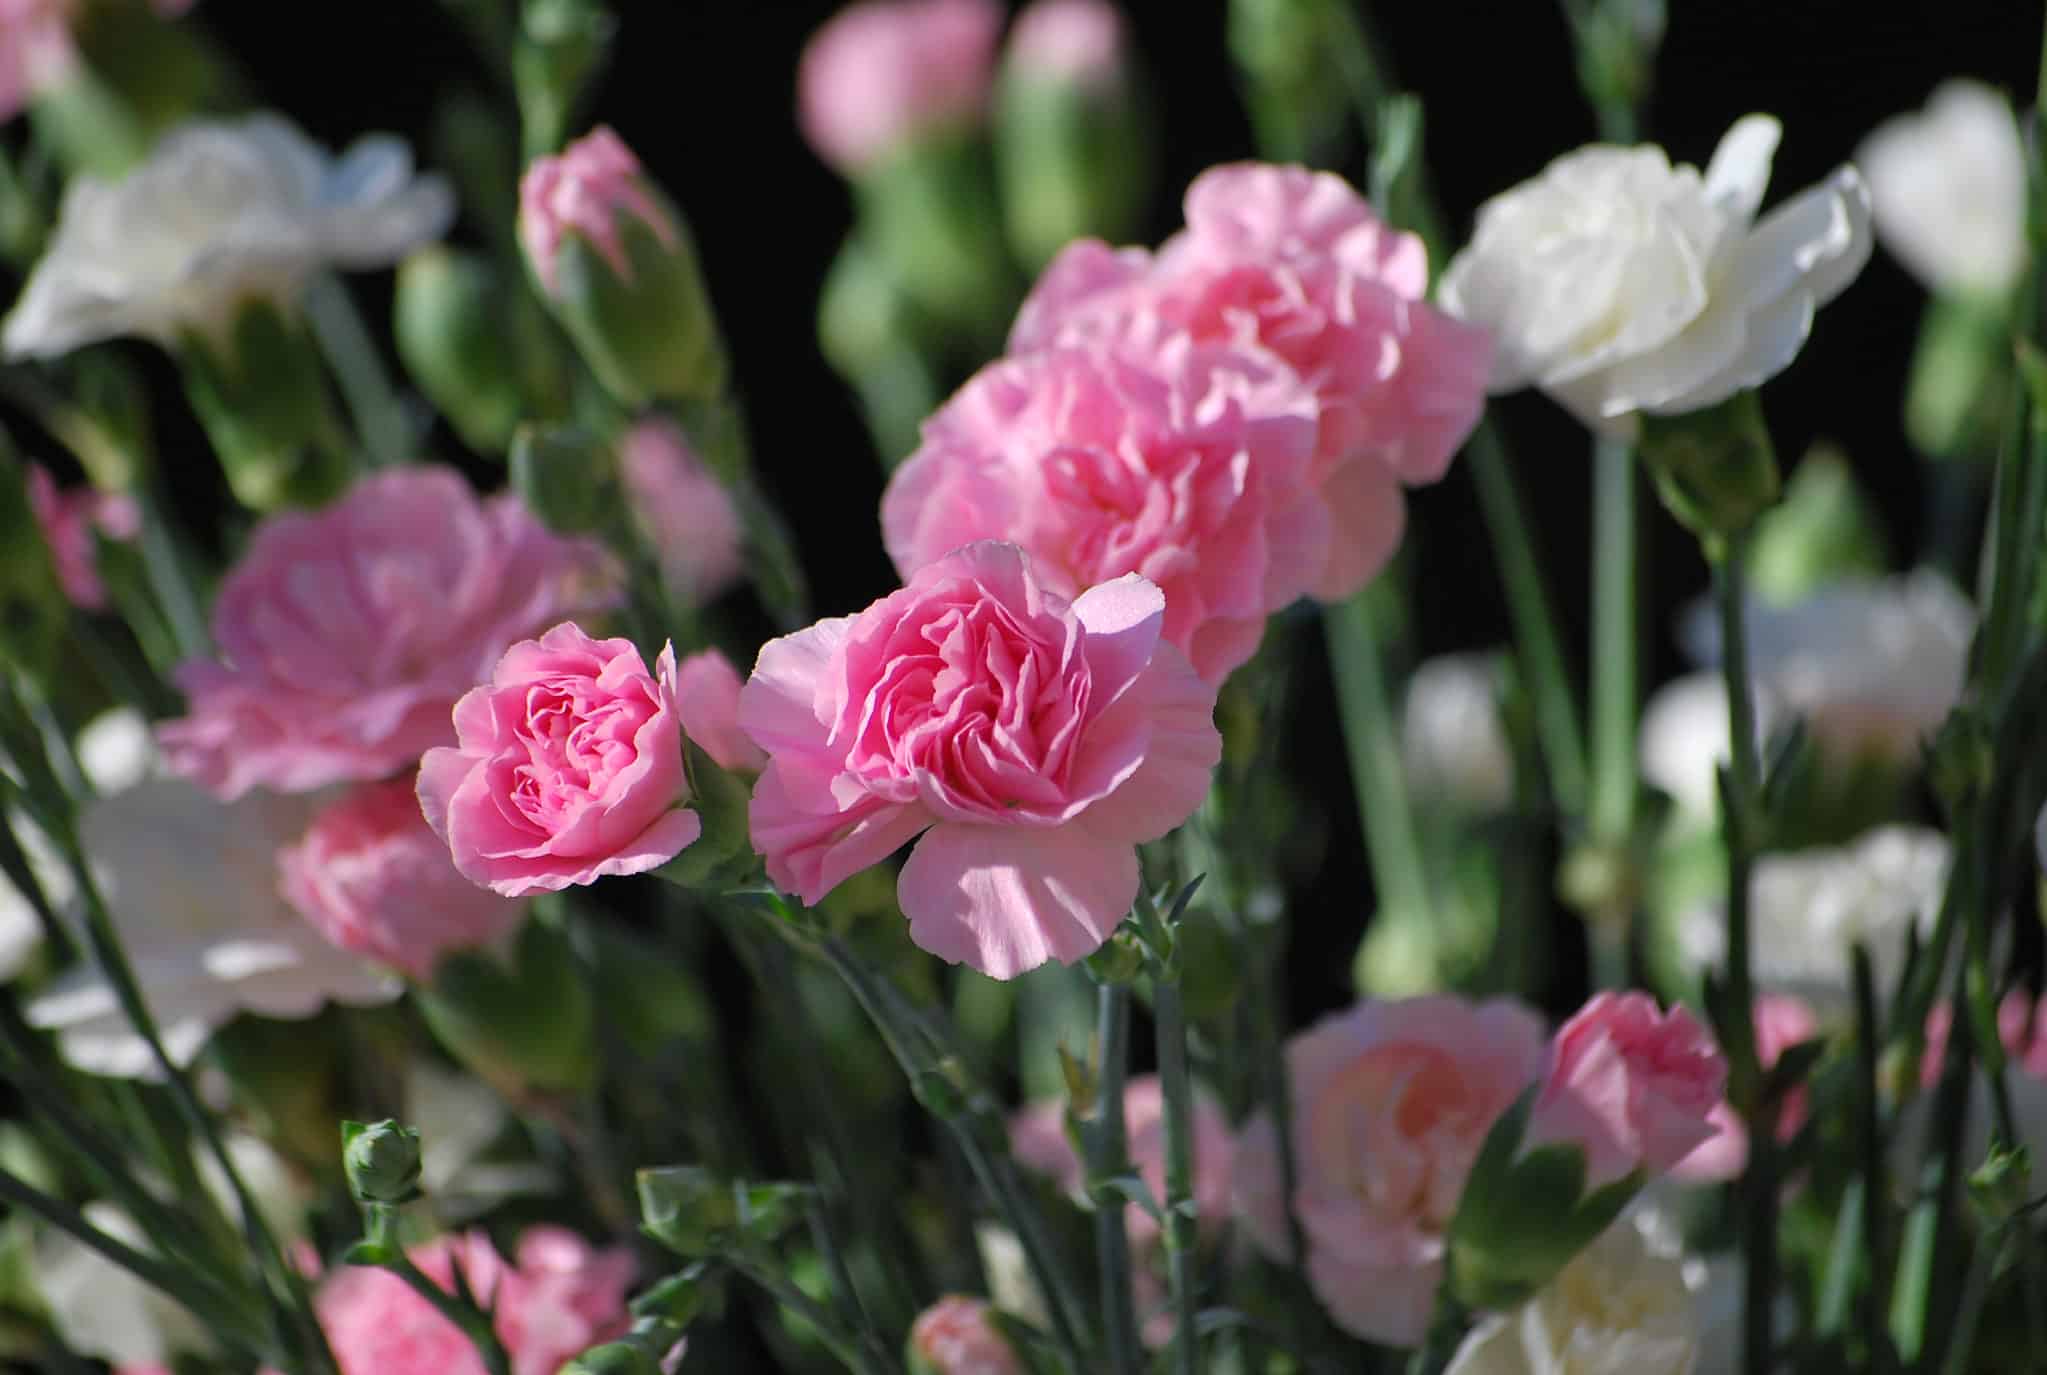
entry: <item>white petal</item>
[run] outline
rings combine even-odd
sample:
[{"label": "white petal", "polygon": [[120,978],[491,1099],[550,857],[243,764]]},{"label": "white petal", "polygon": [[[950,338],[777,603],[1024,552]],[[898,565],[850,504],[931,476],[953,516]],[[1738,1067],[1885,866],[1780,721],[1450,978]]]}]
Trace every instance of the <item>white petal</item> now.
[{"label": "white petal", "polygon": [[1754,113],[1736,122],[1721,139],[1705,174],[1705,197],[1742,225],[1753,220],[1767,188],[1774,154],[1782,136],[1781,124],[1773,117]]},{"label": "white petal", "polygon": [[1715,371],[1702,378],[1685,391],[1643,408],[1659,414],[1682,414],[1716,405],[1742,390],[1756,387],[1788,366],[1809,336],[1814,316],[1814,297],[1801,289],[1752,314],[1742,321],[1741,346]]},{"label": "white petal", "polygon": [[2026,262],[2025,156],[2017,122],[2004,94],[1975,81],[1953,80],[1936,89],[1924,112],[1899,116],[1878,127],[1857,151],[1856,160],[1870,182],[1877,231],[1890,252],[1927,285],[1938,290],[2001,293],[2011,288]]},{"label": "white petal", "polygon": [[1807,189],[1769,213],[1755,227],[1745,243],[1732,280],[1720,288],[1755,311],[1800,288],[1811,293],[1817,306],[1844,290],[1866,263],[1872,247],[1868,190],[1854,166],[1842,166],[1823,183]]}]

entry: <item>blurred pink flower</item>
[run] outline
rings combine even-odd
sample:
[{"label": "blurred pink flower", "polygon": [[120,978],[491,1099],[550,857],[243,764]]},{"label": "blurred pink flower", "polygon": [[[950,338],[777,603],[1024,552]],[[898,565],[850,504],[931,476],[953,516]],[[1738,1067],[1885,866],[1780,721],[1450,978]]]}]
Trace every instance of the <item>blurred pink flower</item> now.
[{"label": "blurred pink flower", "polygon": [[1578,1144],[1585,1152],[1588,1192],[1641,1170],[1653,1175],[1667,1172],[1715,1134],[1710,1118],[1724,1098],[1727,1065],[1708,1031],[1681,1005],[1662,1012],[1653,996],[1638,992],[1600,992],[1558,1030],[1551,1043],[1542,1089],[1532,1109],[1524,1140],[1530,1146],[1554,1143]]},{"label": "blurred pink flower", "polygon": [[[1999,1038],[2015,1069],[2033,1079],[2047,1081],[2047,998],[2036,1004],[2023,990],[2013,989],[1998,1005]],[[1928,1013],[1925,1029],[1925,1047],[1921,1064],[1921,1087],[1929,1090],[1938,1084],[1953,1023],[1953,1008],[1948,1002],[1936,1004]]]},{"label": "blurred pink flower", "polygon": [[[1538,1015],[1516,1000],[1477,1002],[1445,995],[1359,1004],[1296,1035],[1286,1047],[1296,1165],[1293,1210],[1303,1231],[1308,1281],[1339,1326],[1359,1337],[1391,1345],[1416,1346],[1426,1329],[1443,1269],[1445,1234],[1487,1132],[1541,1070],[1544,1034]],[[1238,1136],[1235,1163],[1235,1206],[1260,1248],[1283,1261],[1290,1247],[1278,1134],[1269,1115],[1259,1115]]]},{"label": "blurred pink flower", "polygon": [[620,137],[607,126],[599,126],[556,156],[536,158],[521,178],[518,234],[528,260],[549,295],[558,291],[557,257],[565,235],[576,233],[599,252],[623,280],[633,273],[621,237],[622,220],[638,219],[668,248],[680,245],[677,228],[643,183],[640,162]]},{"label": "blurred pink flower", "polygon": [[429,750],[421,761],[417,794],[427,820],[451,851],[457,868],[470,880],[511,898],[590,883],[602,876],[642,873],[667,862],[701,834],[701,819],[683,805],[688,801],[672,647],[664,648],[651,676],[638,650],[626,639],[595,640],[571,622],[509,648],[486,683],[467,693],[453,709],[458,745]]},{"label": "blurred pink flower", "polygon": [[766,765],[767,757],[742,730],[739,719],[739,704],[743,683],[735,667],[719,650],[704,650],[685,658],[678,668],[676,696],[679,715],[686,735],[725,770],[757,772]]},{"label": "blurred pink flower", "polygon": [[218,594],[211,624],[220,660],[187,662],[177,673],[190,713],[158,729],[168,766],[228,800],[257,785],[288,793],[383,776],[411,767],[426,749],[452,738],[449,710],[512,643],[566,616],[606,607],[616,601],[619,579],[614,563],[595,543],[552,535],[509,494],[480,501],[452,470],[428,467],[391,470],[362,479],[342,500],[320,511],[279,513],[264,520]]},{"label": "blurred pink flower", "polygon": [[916,1317],[908,1337],[907,1350],[911,1375],[1022,1375],[1023,1366],[1007,1342],[989,1320],[989,1304],[983,1299],[951,1294],[939,1300]]},{"label": "blurred pink flower", "polygon": [[1129,908],[1140,880],[1135,847],[1180,825],[1205,797],[1221,743],[1213,723],[1214,693],[1161,637],[1165,600],[1156,586],[1133,574],[1086,590],[1071,602],[1041,586],[1018,547],[987,542],[967,546],[916,571],[906,586],[854,616],[828,620],[765,645],[741,699],[741,725],[771,760],[754,790],[750,814],[753,841],[776,884],[812,905],[847,878],[922,835],[899,879],[899,896],[914,942],[933,954],[1005,980],[1054,958],[1068,964],[1097,950]]},{"label": "blurred pink flower", "polygon": [[[1723,1100],[1709,1113],[1709,1123],[1714,1135],[1670,1168],[1671,1175],[1682,1180],[1705,1182],[1733,1179],[1746,1168],[1748,1137],[1746,1126],[1732,1105]],[[1758,1060],[1765,1071],[1773,1067],[1785,1050],[1819,1035],[1819,1020],[1810,1006],[1801,999],[1787,994],[1761,993],[1756,996],[1753,1014]],[[1803,1125],[1809,1112],[1809,1089],[1802,1085],[1786,1095],[1780,1105],[1776,1136],[1781,1141],[1789,1141]]]},{"label": "blurred pink flower", "polygon": [[41,90],[62,79],[72,68],[77,58],[69,30],[75,0],[0,0],[0,121],[11,119]]},{"label": "blurred pink flower", "polygon": [[679,428],[663,420],[647,420],[633,426],[620,445],[620,476],[634,518],[653,549],[665,580],[675,598],[693,606],[709,602],[744,573],[740,519],[724,487],[691,449]]},{"label": "blurred pink flower", "polygon": [[87,485],[63,492],[48,472],[37,464],[26,465],[27,494],[31,511],[48,546],[59,583],[66,597],[79,608],[94,611],[106,609],[108,594],[98,573],[94,531],[112,540],[133,540],[141,531],[141,513],[134,499],[125,493],[106,493]]},{"label": "blurred pink flower", "polygon": [[1018,72],[1097,87],[1113,84],[1121,79],[1127,54],[1127,26],[1123,15],[1110,0],[1036,0],[1019,15],[1008,38],[1004,60],[1009,68]]},{"label": "blurred pink flower", "polygon": [[1019,315],[1009,343],[1014,353],[1120,332],[1132,317],[1152,316],[1201,340],[1261,346],[1293,368],[1318,397],[1321,428],[1307,483],[1328,507],[1333,532],[1327,560],[1310,590],[1323,600],[1348,596],[1374,572],[1396,543],[1404,506],[1399,487],[1438,480],[1481,414],[1492,350],[1484,332],[1454,321],[1423,302],[1428,270],[1421,240],[1386,227],[1347,182],[1301,168],[1246,163],[1214,167],[1195,180],[1184,199],[1187,227],[1153,254],[1081,239],[1048,265]]},{"label": "blurred pink flower", "polygon": [[285,899],[332,943],[425,981],[444,954],[489,944],[519,921],[524,906],[469,883],[454,867],[447,847],[423,817],[412,776],[360,785],[318,814],[300,841],[278,852],[281,887]]},{"label": "blurred pink flower", "polygon": [[[973,539],[1003,539],[1024,547],[1042,584],[1065,597],[1133,571],[1158,585],[1165,598],[1164,634],[1209,682],[1218,682],[1255,653],[1267,617],[1307,592],[1323,574],[1331,541],[1330,514],[1308,481],[1316,440],[1316,400],[1290,370],[1252,348],[1195,344],[1182,333],[1154,342],[1134,334],[1113,344],[1053,348],[999,361],[978,374],[925,424],[923,443],[890,481],[882,506],[883,537],[902,576]],[[1398,540],[1398,496],[1374,509],[1393,520],[1344,534],[1375,546],[1368,557],[1380,561]]]},{"label": "blurred pink flower", "polygon": [[[1208,1236],[1220,1231],[1229,1218],[1233,1143],[1229,1123],[1219,1104],[1205,1092],[1196,1092],[1192,1118],[1194,1138],[1194,1194],[1201,1231]],[[1062,1191],[1077,1195],[1084,1185],[1085,1163],[1075,1154],[1064,1128],[1065,1102],[1059,1100],[1035,1103],[1017,1112],[1010,1121],[1011,1150],[1020,1164],[1051,1177]],[[1123,1095],[1128,1157],[1157,1201],[1165,1200],[1164,1105],[1160,1078],[1155,1074],[1129,1078]],[[1158,1223],[1142,1209],[1132,1204],[1125,1211],[1127,1229],[1133,1243],[1143,1248],[1159,1240]]]},{"label": "blurred pink flower", "polygon": [[984,112],[992,80],[995,49],[1004,21],[1004,9],[996,0],[865,0],[844,9],[817,31],[804,50],[798,74],[798,119],[804,135],[820,158],[850,176],[907,141],[934,130],[977,123]]},{"label": "blurred pink flower", "polygon": [[[510,1355],[513,1375],[552,1375],[587,1347],[622,1335],[630,1323],[625,1300],[636,1266],[627,1250],[595,1249],[576,1234],[555,1226],[534,1226],[520,1235],[514,1264],[507,1264],[481,1230],[439,1238],[407,1254],[440,1287],[452,1292],[457,1264],[478,1300],[495,1309],[495,1329]],[[319,1286],[314,1309],[344,1375],[485,1375],[484,1364],[466,1335],[398,1277],[378,1268],[351,1267],[337,1270]]]}]

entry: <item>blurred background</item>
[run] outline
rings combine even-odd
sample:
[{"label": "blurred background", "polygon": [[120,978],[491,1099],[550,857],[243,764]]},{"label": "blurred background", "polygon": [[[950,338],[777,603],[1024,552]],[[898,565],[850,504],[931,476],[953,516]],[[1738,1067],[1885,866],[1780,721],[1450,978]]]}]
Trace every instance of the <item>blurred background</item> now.
[{"label": "blurred background", "polygon": [[[820,353],[816,323],[820,287],[853,219],[849,188],[802,143],[794,121],[796,60],[804,40],[838,7],[829,0],[618,0],[619,41],[589,117],[616,127],[691,219],[750,416],[761,479],[792,525],[820,615],[854,611],[893,585],[874,515],[886,474],[849,390]],[[1729,122],[1754,109],[1775,113],[1786,125],[1769,204],[1827,174],[1883,118],[1918,105],[1943,77],[1973,75],[2029,104],[2041,48],[2037,7],[2001,0],[1674,0],[1642,132],[1679,160],[1703,164]],[[1427,158],[1454,237],[1467,233],[1475,206],[1594,136],[1560,7],[1542,0],[1438,0],[1363,6],[1396,82],[1425,102]],[[281,107],[329,145],[377,128],[403,133],[435,165],[437,111],[452,92],[489,83],[449,2],[364,0],[344,5],[208,0],[191,17],[240,61],[253,103]],[[1812,344],[1769,392],[1768,416],[1787,467],[1820,438],[1838,442],[1881,507],[1894,550],[1919,548],[1927,520],[1920,467],[1898,437],[1900,398],[1924,296],[1881,251],[1858,284],[1820,317]],[[1316,622],[1296,616],[1301,657],[1288,724],[1289,774],[1310,784],[1284,853],[1298,916],[1289,966],[1297,1019],[1350,1000],[1350,958],[1373,901]],[[1178,192],[1205,166],[1253,155],[1253,134],[1229,56],[1225,0],[1127,0],[1158,126],[1161,168],[1143,239],[1154,243],[1178,225]],[[1456,467],[1442,485],[1414,494],[1406,559],[1414,612],[1402,650],[1410,657],[1504,644],[1509,628],[1469,476]],[[1530,392],[1498,404],[1582,680],[1589,506],[1587,441],[1579,425]],[[1683,666],[1671,627],[1706,582],[1695,548],[1644,495],[1646,687]],[[161,418],[181,512],[201,538],[222,539],[227,495],[195,424],[173,403]],[[1553,1002],[1568,1002],[1583,979],[1578,924],[1557,911]],[[1353,131],[1333,138],[1323,162],[1362,184],[1370,150]],[[356,295],[388,330],[388,289],[371,280]],[[486,485],[500,480],[493,455],[469,455],[468,470]],[[138,365],[168,373],[161,354],[136,346]],[[443,426],[434,438],[447,454],[461,454],[460,440]],[[485,227],[463,222],[454,238],[478,241]]]}]

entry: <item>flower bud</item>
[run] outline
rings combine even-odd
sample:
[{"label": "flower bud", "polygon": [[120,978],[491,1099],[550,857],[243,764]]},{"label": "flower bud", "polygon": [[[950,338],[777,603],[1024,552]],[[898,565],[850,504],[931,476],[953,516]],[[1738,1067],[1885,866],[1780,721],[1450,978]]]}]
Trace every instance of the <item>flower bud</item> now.
[{"label": "flower bud", "polygon": [[206,429],[238,501],[260,512],[286,504],[317,505],[341,491],[349,476],[348,445],[330,393],[319,349],[302,323],[273,301],[257,297],[244,301],[220,335],[188,333],[179,352],[189,398]]},{"label": "flower bud", "polygon": [[1243,79],[1247,102],[1260,146],[1269,149],[1275,161],[1337,165],[1351,123],[1350,82],[1340,66],[1342,49],[1334,26],[1346,19],[1329,0],[1230,0],[1228,46]]},{"label": "flower bud", "polygon": [[1758,399],[1751,389],[1709,408],[1673,415],[1641,414],[1640,452],[1649,465],[1665,507],[1681,523],[1705,541],[1717,541],[1747,531],[1780,497],[1780,478]]},{"label": "flower bud", "polygon": [[769,1244],[799,1222],[810,1197],[807,1187],[789,1183],[754,1184],[725,1179],[698,1165],[643,1169],[637,1175],[643,1232],[682,1256],[707,1256],[735,1248]]},{"label": "flower bud", "polygon": [[420,1198],[419,1184],[421,1172],[420,1132],[388,1118],[370,1125],[346,1120],[342,1125],[344,1169],[352,1197],[361,1203],[397,1206]]},{"label": "flower bud", "polygon": [[551,529],[564,534],[599,532],[619,505],[614,449],[593,433],[576,425],[521,425],[513,436],[509,455],[510,483],[526,506]]},{"label": "flower bud", "polygon": [[411,376],[472,449],[491,455],[503,450],[528,407],[521,382],[526,369],[522,347],[534,318],[523,309],[529,298],[511,286],[489,260],[477,254],[434,246],[416,251],[399,267],[394,304],[394,329],[398,350]]},{"label": "flower bud", "polygon": [[884,463],[892,467],[916,449],[922,422],[944,399],[926,357],[928,324],[881,256],[856,235],[848,238],[829,270],[820,295],[818,329],[821,352],[855,392]]},{"label": "flower bud", "polygon": [[483,952],[456,953],[440,961],[431,984],[418,989],[418,1003],[433,1033],[455,1057],[515,1103],[539,1095],[586,1089],[595,1071],[594,1017],[589,988],[563,934],[542,922],[528,920],[505,957]]},{"label": "flower bud", "polygon": [[616,32],[617,22],[600,0],[527,0],[523,7],[519,34],[513,52],[513,74],[528,148],[541,149],[557,147],[567,133],[569,120],[602,66]]},{"label": "flower bud", "polygon": [[993,1321],[993,1310],[985,1300],[951,1294],[922,1312],[912,1325],[905,1352],[910,1375],[1021,1375],[1024,1368],[1012,1347]]},{"label": "flower bud", "polygon": [[655,400],[702,399],[720,395],[726,383],[726,360],[691,238],[679,213],[642,173],[637,158],[611,129],[600,127],[556,156],[536,159],[521,180],[519,234],[528,261],[548,303],[602,383],[623,403],[636,408]]},{"label": "flower bud", "polygon": [[1858,484],[1843,454],[1824,446],[1809,453],[1792,473],[1782,502],[1758,519],[1750,544],[1748,569],[1751,589],[1764,601],[1782,605],[1796,602],[1829,584],[1860,576],[1882,576],[1889,564],[1875,506]]},{"label": "flower bud", "polygon": [[1109,0],[1037,0],[1015,21],[997,88],[994,134],[1003,210],[1011,245],[1027,266],[1037,269],[1074,238],[1094,237],[1122,243],[1136,235],[1149,192],[1149,128],[1135,93],[1124,17]]}]

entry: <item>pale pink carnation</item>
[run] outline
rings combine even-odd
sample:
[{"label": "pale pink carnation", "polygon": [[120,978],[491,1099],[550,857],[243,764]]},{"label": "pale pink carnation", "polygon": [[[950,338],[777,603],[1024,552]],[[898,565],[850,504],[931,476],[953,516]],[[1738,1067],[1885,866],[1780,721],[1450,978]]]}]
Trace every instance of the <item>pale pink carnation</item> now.
[{"label": "pale pink carnation", "polygon": [[[1196,1091],[1192,1112],[1194,1178],[1192,1182],[1200,1230],[1208,1236],[1218,1232],[1228,1221],[1231,1192],[1233,1142],[1229,1123],[1219,1104],[1208,1093]],[[1075,1152],[1064,1128],[1065,1102],[1056,1100],[1035,1103],[1013,1115],[1010,1124],[1011,1148],[1018,1162],[1052,1178],[1062,1191],[1078,1195],[1084,1184],[1085,1164]],[[1127,1154],[1157,1201],[1165,1200],[1165,1116],[1161,1080],[1156,1074],[1131,1077],[1123,1090]],[[1159,1240],[1158,1223],[1134,1203],[1125,1209],[1126,1227],[1132,1241],[1141,1249]]]},{"label": "pale pink carnation", "polygon": [[725,488],[691,449],[679,428],[663,420],[646,420],[634,426],[620,444],[620,475],[633,516],[653,550],[665,581],[678,599],[694,606],[709,601],[735,582],[744,572],[742,523]]},{"label": "pale pink carnation", "polygon": [[983,1299],[949,1294],[922,1312],[914,1321],[906,1344],[912,1375],[1022,1375],[1024,1367],[1005,1338],[990,1321],[990,1305]]},{"label": "pale pink carnation", "polygon": [[1564,1142],[1579,1146],[1586,1156],[1586,1188],[1596,1189],[1640,1171],[1654,1176],[1668,1171],[1715,1134],[1711,1115],[1723,1102],[1728,1066],[1706,1028],[1681,1005],[1664,1012],[1649,994],[1600,992],[1557,1031],[1549,1050],[1542,1089],[1534,1103],[1525,1138],[1529,1146]]},{"label": "pale pink carnation", "polygon": [[[1130,572],[1156,583],[1165,597],[1165,636],[1210,682],[1218,682],[1255,653],[1267,617],[1311,590],[1325,569],[1332,537],[1330,513],[1308,481],[1316,440],[1316,400],[1286,368],[1259,351],[1225,345],[1199,345],[1180,334],[1157,342],[1134,336],[1099,345],[1052,348],[991,364],[925,423],[922,445],[891,479],[881,507],[885,543],[902,576],[973,539],[1003,539],[1024,547],[1042,584],[1065,597]],[[1343,531],[1343,538],[1368,543],[1374,564],[1390,553],[1399,536],[1397,495],[1370,510],[1393,521]]]},{"label": "pale pink carnation", "polygon": [[77,57],[69,29],[76,0],[0,0],[0,122],[13,118],[38,93],[61,80],[74,69]]},{"label": "pale pink carnation", "polygon": [[186,663],[176,676],[189,701],[189,715],[161,726],[158,735],[169,767],[229,801],[256,785],[287,793],[382,777],[410,768],[426,749],[452,739],[449,711],[511,644],[565,617],[615,603],[619,581],[614,562],[594,543],[550,534],[510,493],[480,501],[458,474],[444,468],[410,467],[367,476],[337,503],[318,511],[278,513],[265,519],[218,593],[211,627],[220,658]]},{"label": "pale pink carnation", "polygon": [[718,650],[703,650],[684,659],[678,668],[676,696],[680,719],[686,736],[724,770],[758,772],[768,762],[765,753],[744,733],[739,720],[739,705],[743,682],[730,660]]},{"label": "pale pink carnation", "polygon": [[1012,70],[1029,75],[1073,82],[1092,87],[1113,86],[1121,80],[1126,59],[1127,25],[1121,12],[1108,0],[1036,0],[1017,17],[1007,42],[1004,62]]},{"label": "pale pink carnation", "polygon": [[429,750],[421,761],[417,787],[421,808],[464,876],[509,898],[592,883],[601,876],[643,873],[669,861],[701,834],[701,818],[685,807],[688,797],[672,647],[664,647],[652,676],[629,639],[595,640],[571,622],[509,648],[486,683],[467,693],[453,708],[457,745]]},{"label": "pale pink carnation", "polygon": [[851,176],[906,142],[935,131],[978,123],[985,111],[1004,12],[997,0],[864,0],[841,11],[815,33],[803,52],[798,75],[798,120],[804,135],[821,159]]},{"label": "pale pink carnation", "polygon": [[109,595],[98,573],[95,533],[112,540],[132,541],[141,531],[141,511],[132,497],[124,493],[105,493],[87,485],[63,492],[45,469],[31,463],[26,468],[27,494],[31,512],[46,542],[59,583],[67,599],[82,610],[105,610]]},{"label": "pale pink carnation", "polygon": [[333,944],[425,981],[444,954],[490,944],[519,921],[524,905],[472,884],[453,866],[448,848],[423,817],[412,776],[360,785],[319,813],[300,841],[279,851],[280,884],[285,899]]},{"label": "pale pink carnation", "polygon": [[1162,637],[1165,600],[1157,587],[1134,574],[1089,589],[1070,602],[1042,586],[1016,546],[989,542],[967,546],[918,570],[904,587],[855,616],[828,620],[765,645],[741,699],[741,726],[770,757],[749,809],[752,837],[776,884],[813,905],[839,883],[921,836],[899,878],[899,899],[914,941],[930,953],[1006,979],[1053,959],[1069,964],[1096,951],[1131,906],[1140,880],[1135,845],[1164,836],[1204,799],[1221,744],[1212,719],[1215,693]]},{"label": "pale pink carnation", "polygon": [[1491,354],[1490,337],[1426,305],[1427,263],[1420,239],[1388,228],[1346,182],[1330,174],[1260,163],[1211,168],[1190,186],[1185,201],[1187,228],[1153,253],[1082,240],[1070,245],[1046,269],[1020,313],[1009,343],[1014,353],[1121,332],[1132,318],[1151,316],[1200,340],[1262,346],[1294,369],[1319,399],[1321,430],[1307,482],[1328,506],[1333,530],[1327,561],[1312,589],[1323,600],[1348,596],[1376,570],[1392,547],[1380,532],[1400,527],[1403,505],[1399,486],[1439,479],[1481,414]]},{"label": "pale pink carnation", "polygon": [[[534,1226],[519,1238],[515,1264],[507,1264],[482,1230],[442,1237],[407,1254],[439,1287],[454,1292],[453,1269],[459,1265],[475,1297],[495,1311],[495,1329],[510,1356],[513,1375],[552,1375],[588,1347],[623,1335],[630,1322],[625,1299],[636,1269],[629,1251],[595,1248],[573,1233],[553,1226]],[[379,1268],[353,1267],[338,1270],[322,1283],[315,1297],[315,1311],[344,1375],[485,1375],[485,1367],[467,1335],[398,1277]]]},{"label": "pale pink carnation", "polygon": [[[1293,1037],[1286,1050],[1296,1160],[1293,1211],[1302,1229],[1309,1283],[1337,1323],[1353,1335],[1390,1345],[1415,1346],[1427,1326],[1442,1275],[1447,1232],[1468,1175],[1491,1127],[1539,1073],[1545,1033],[1535,1012],[1508,998],[1479,1002],[1447,995],[1357,1004]],[[1249,1121],[1236,1143],[1235,1206],[1260,1248],[1275,1259],[1286,1260],[1290,1246],[1278,1134],[1268,1114]]]},{"label": "pale pink carnation", "polygon": [[600,125],[557,155],[537,158],[521,177],[518,235],[532,269],[550,295],[558,289],[557,258],[564,238],[573,232],[595,248],[622,279],[630,279],[632,268],[621,237],[623,220],[639,220],[667,247],[679,246],[679,231],[645,184],[638,159],[613,130]]},{"label": "pale pink carnation", "polygon": [[[1713,1136],[1670,1168],[1672,1176],[1688,1181],[1705,1182],[1733,1179],[1747,1167],[1748,1131],[1738,1112],[1723,1099],[1708,1116]],[[1753,1014],[1758,1061],[1765,1071],[1773,1067],[1786,1049],[1819,1035],[1819,1022],[1812,1008],[1801,999],[1787,994],[1761,993],[1756,996]],[[1805,1123],[1809,1110],[1809,1091],[1803,1084],[1786,1094],[1779,1106],[1776,1138],[1788,1142]]]}]

